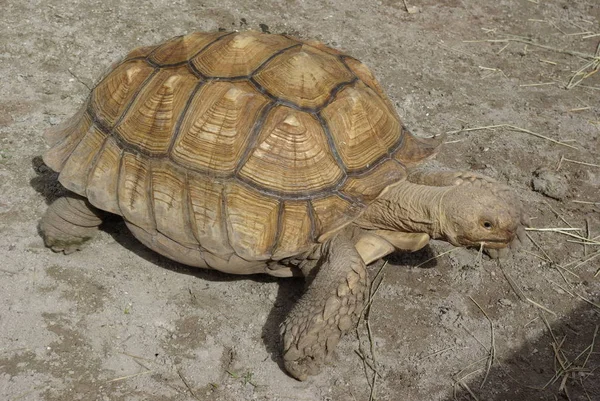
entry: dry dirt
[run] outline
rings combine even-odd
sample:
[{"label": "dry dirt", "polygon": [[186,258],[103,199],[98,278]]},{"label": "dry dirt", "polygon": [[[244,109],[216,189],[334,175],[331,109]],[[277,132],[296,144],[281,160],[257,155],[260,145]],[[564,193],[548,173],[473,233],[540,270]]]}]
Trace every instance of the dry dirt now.
[{"label": "dry dirt", "polygon": [[[600,3],[596,0],[407,0],[410,14],[401,0],[329,0],[325,1],[153,0],[32,1],[2,0],[0,20],[0,400],[369,400],[473,400],[600,400],[600,256],[600,203],[600,191],[600,73],[589,76],[572,89],[565,89],[570,79],[581,67],[598,68],[600,58],[592,59],[600,41]],[[465,128],[509,124],[564,143],[505,128],[449,133],[439,161],[454,168],[478,170],[510,185],[521,195],[534,228],[580,228],[562,233],[530,231],[535,243],[500,264],[472,250],[458,249],[422,264],[453,247],[437,241],[421,253],[389,257],[368,318],[373,348],[365,324],[339,344],[339,357],[319,375],[303,383],[288,377],[281,368],[277,328],[301,290],[302,282],[261,277],[235,277],[187,268],[155,255],[132,238],[119,218],[107,224],[99,239],[80,252],[67,256],[45,249],[36,229],[38,220],[58,190],[53,174],[39,162],[45,148],[41,132],[73,114],[103,70],[128,50],[190,31],[220,29],[265,30],[321,40],[364,61],[377,75],[408,127],[420,135],[440,134]],[[358,350],[378,372],[371,394],[373,369],[365,367]],[[589,237],[586,247],[578,237]],[[554,49],[523,43],[541,43]],[[372,279],[381,264],[372,267]]]}]

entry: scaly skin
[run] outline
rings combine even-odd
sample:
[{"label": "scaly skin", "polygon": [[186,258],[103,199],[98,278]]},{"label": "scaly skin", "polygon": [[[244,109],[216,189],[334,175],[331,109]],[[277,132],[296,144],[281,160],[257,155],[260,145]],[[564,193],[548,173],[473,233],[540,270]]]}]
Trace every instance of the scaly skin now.
[{"label": "scaly skin", "polygon": [[495,180],[489,177],[470,171],[461,171],[433,169],[423,166],[412,171],[406,179],[413,183],[425,185],[442,187],[451,186],[459,186],[467,192],[477,189],[482,189],[489,192],[498,198],[498,202],[505,202],[512,205],[512,209],[514,218],[519,220],[519,223],[514,240],[505,248],[486,248],[485,250],[488,255],[493,258],[502,258],[519,249],[527,240],[524,228],[529,225],[529,221],[513,191],[508,186],[500,184]]},{"label": "scaly skin", "polygon": [[498,182],[489,177],[470,171],[438,170],[424,167],[415,169],[408,175],[407,180],[413,183],[439,187],[461,185],[466,183],[470,183],[479,186],[493,186]]},{"label": "scaly skin", "polygon": [[330,358],[340,338],[356,325],[363,308],[368,282],[368,277],[365,264],[356,250],[351,240],[340,233],[324,245],[323,254],[319,264],[307,276],[308,287],[281,327],[284,347],[284,363],[288,372],[299,380],[306,380],[308,376],[318,374],[322,364]]},{"label": "scaly skin", "polygon": [[102,221],[102,212],[95,208],[84,198],[75,194],[69,194],[69,195],[59,198],[51,204],[41,220],[39,228],[44,239],[46,245],[56,252],[62,252],[69,254],[78,250],[87,242],[95,236]]},{"label": "scaly skin", "polygon": [[489,178],[475,173],[438,170],[418,170],[409,174],[408,179],[390,187],[366,209],[357,221],[358,226],[368,230],[386,230],[410,233],[427,233],[431,238],[448,241],[456,246],[478,246],[482,243],[492,256],[503,256],[501,249],[516,245],[520,242],[526,220],[519,201],[510,188]]}]

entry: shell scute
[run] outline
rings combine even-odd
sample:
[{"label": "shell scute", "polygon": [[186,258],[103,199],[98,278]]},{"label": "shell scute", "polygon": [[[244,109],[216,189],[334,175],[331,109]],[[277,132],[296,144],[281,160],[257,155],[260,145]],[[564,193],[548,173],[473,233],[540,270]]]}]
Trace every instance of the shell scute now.
[{"label": "shell scute", "polygon": [[317,40],[311,39],[307,39],[309,40],[301,40],[301,42],[305,44],[315,48],[326,53],[337,56],[340,55],[344,55],[344,52],[340,50],[330,47],[322,42]]},{"label": "shell scute", "polygon": [[364,64],[358,60],[351,57],[344,57],[344,62],[349,69],[365,84],[377,93],[377,94],[386,104],[392,114],[395,114],[395,110],[392,103],[375,77],[369,68]]},{"label": "shell scute", "polygon": [[171,152],[173,159],[186,166],[203,171],[209,171],[223,175],[232,174],[248,144],[250,131],[256,122],[257,117],[261,111],[269,102],[268,98],[258,92],[248,82],[229,82],[213,81],[206,84],[194,95],[180,129]]},{"label": "shell scute", "polygon": [[290,257],[309,249],[315,238],[313,238],[314,226],[309,208],[308,201],[284,201],[281,219],[281,228],[278,234],[279,236],[275,250],[272,256],[276,261],[283,258]]},{"label": "shell scute", "polygon": [[427,138],[414,137],[409,131],[402,127],[402,143],[394,153],[393,157],[407,167],[413,166],[433,157],[437,154],[441,141],[441,137]]},{"label": "shell scute", "polygon": [[138,47],[129,52],[125,57],[124,60],[125,61],[138,58],[145,58],[157,48],[159,46],[152,45],[150,46],[146,46]]},{"label": "shell scute", "polygon": [[159,65],[169,65],[176,64],[187,61],[213,42],[227,33],[223,32],[215,32],[209,33],[195,32],[190,34],[176,37],[168,41],[161,45],[149,55],[149,60]]},{"label": "shell scute", "polygon": [[354,76],[337,57],[307,45],[303,45],[288,50],[269,61],[253,78],[259,84],[274,96],[293,103],[301,107],[312,108],[318,108],[324,105],[330,98],[331,92],[339,85],[353,80]]},{"label": "shell scute", "polygon": [[94,166],[94,162],[97,155],[108,135],[99,130],[95,126],[91,126],[88,132],[79,143],[66,162],[59,175],[59,182],[66,188],[80,195],[85,195],[90,171]]},{"label": "shell scute", "polygon": [[49,129],[45,134],[46,139],[52,147],[44,153],[43,157],[44,163],[55,171],[60,172],[72,153],[89,130],[93,123],[93,116],[87,112],[87,104],[85,104],[74,117],[68,120],[64,123]]},{"label": "shell scute", "polygon": [[155,230],[155,225],[150,203],[150,163],[146,156],[128,151],[124,151],[121,162],[120,174],[118,184],[118,195],[119,208],[122,214],[125,219],[148,231]]},{"label": "shell scute", "polygon": [[115,214],[121,214],[118,203],[118,198],[117,194],[119,170],[121,154],[122,150],[114,138],[108,137],[104,142],[104,144],[96,157],[95,164],[89,175],[86,191],[86,196],[92,205]]},{"label": "shell scute", "polygon": [[405,169],[399,167],[398,163],[392,160],[386,160],[381,165],[369,172],[361,175],[348,177],[341,189],[342,192],[356,198],[360,198],[364,201],[368,202],[372,201],[391,183],[400,181],[405,179],[407,174]]},{"label": "shell scute", "polygon": [[348,170],[353,171],[364,169],[388,153],[390,149],[398,142],[401,132],[401,126],[395,114],[390,113],[387,107],[378,95],[361,82],[355,85],[346,87],[338,93],[336,99],[323,110],[322,114],[328,125],[340,156]]},{"label": "shell scute", "polygon": [[101,81],[93,90],[91,98],[91,106],[94,111],[96,119],[108,127],[112,127],[122,114],[141,85],[154,71],[154,68],[140,60],[134,60],[123,63],[118,66]]},{"label": "shell scute", "polygon": [[181,244],[197,244],[191,228],[189,216],[189,203],[186,173],[183,169],[176,167],[173,163],[162,160],[151,159],[151,195],[153,204],[154,218],[157,231],[169,238]]},{"label": "shell scute", "polygon": [[277,35],[266,35],[252,31],[247,31],[225,37],[215,42],[191,60],[195,68],[205,76],[212,77],[228,78],[249,76],[253,72],[272,56],[281,50],[296,44],[296,42],[283,36]]},{"label": "shell scute", "polygon": [[344,173],[338,165],[332,154],[322,126],[313,115],[284,106],[276,106],[268,115],[248,159],[239,172],[240,177],[275,192],[292,194],[309,193],[326,189],[342,178]]},{"label": "shell scute", "polygon": [[182,67],[174,70],[164,69],[157,74],[144,86],[123,118],[116,128],[116,132],[127,142],[134,145],[151,154],[162,155],[167,152],[176,128],[176,124],[195,85],[200,81],[186,69]]},{"label": "shell scute", "polygon": [[200,174],[188,173],[188,190],[190,202],[191,221],[195,236],[199,243],[207,250],[213,254],[228,258],[234,251],[229,244],[228,234],[226,224],[226,208],[224,195],[223,195],[225,184]]},{"label": "shell scute", "polygon": [[237,255],[247,260],[266,260],[271,258],[271,251],[276,239],[280,201],[272,197],[265,195],[236,182],[232,182],[225,187],[227,219],[226,220],[229,242]]},{"label": "shell scute", "polygon": [[346,225],[356,218],[364,206],[348,201],[337,194],[333,194],[323,198],[310,200],[316,217],[318,233],[320,234],[319,241],[323,241],[336,232],[336,230]]}]

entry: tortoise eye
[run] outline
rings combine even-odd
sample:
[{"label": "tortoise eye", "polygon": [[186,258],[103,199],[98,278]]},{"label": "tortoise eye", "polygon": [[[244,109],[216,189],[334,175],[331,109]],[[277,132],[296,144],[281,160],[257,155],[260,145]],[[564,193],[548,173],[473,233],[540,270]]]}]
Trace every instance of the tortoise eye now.
[{"label": "tortoise eye", "polygon": [[491,222],[487,221],[484,221],[482,225],[483,225],[483,227],[489,230],[492,229],[493,226]]}]

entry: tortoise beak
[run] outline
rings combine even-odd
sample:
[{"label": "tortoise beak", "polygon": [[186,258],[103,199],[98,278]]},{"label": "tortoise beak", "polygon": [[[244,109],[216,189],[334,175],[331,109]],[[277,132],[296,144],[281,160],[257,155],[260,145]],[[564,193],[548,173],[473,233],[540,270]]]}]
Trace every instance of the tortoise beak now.
[{"label": "tortoise beak", "polygon": [[504,248],[508,246],[512,243],[516,236],[516,229],[513,230],[507,229],[494,238],[488,238],[481,241],[485,248],[492,249],[499,249]]},{"label": "tortoise beak", "polygon": [[472,239],[465,236],[459,236],[455,239],[449,238],[449,242],[456,246],[480,247],[482,243],[484,248],[491,249],[501,249],[507,247],[513,241],[516,236],[516,230],[506,230],[498,234],[485,238]]}]

